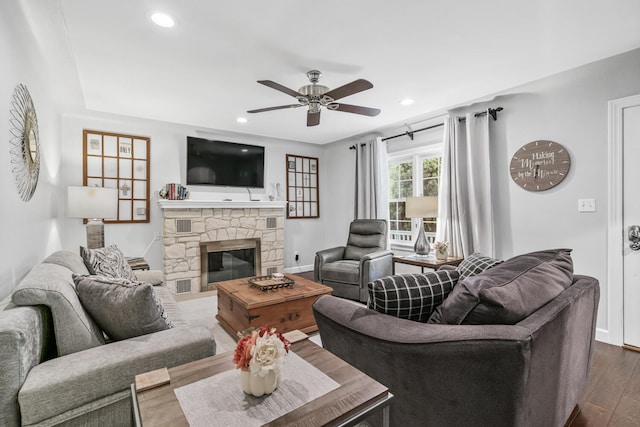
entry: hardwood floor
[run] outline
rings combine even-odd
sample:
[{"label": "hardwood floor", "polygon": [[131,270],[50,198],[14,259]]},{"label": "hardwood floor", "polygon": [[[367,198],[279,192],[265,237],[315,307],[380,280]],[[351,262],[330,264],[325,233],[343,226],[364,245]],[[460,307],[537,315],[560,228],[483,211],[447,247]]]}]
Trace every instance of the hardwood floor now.
[{"label": "hardwood floor", "polygon": [[640,426],[640,353],[607,344],[596,342],[588,387],[579,405],[579,412],[567,422],[566,427],[579,427],[588,426],[592,427],[609,426],[613,427],[630,426]]}]

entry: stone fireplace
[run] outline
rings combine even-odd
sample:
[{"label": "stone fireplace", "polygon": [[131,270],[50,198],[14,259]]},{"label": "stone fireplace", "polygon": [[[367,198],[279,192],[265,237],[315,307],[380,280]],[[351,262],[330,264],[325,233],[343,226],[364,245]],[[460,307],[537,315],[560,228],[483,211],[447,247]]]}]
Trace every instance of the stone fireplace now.
[{"label": "stone fireplace", "polygon": [[228,202],[181,200],[164,200],[159,202],[163,215],[163,265],[165,282],[170,290],[176,295],[197,294],[215,289],[215,282],[236,278],[270,274],[284,271],[284,212],[285,202]]}]

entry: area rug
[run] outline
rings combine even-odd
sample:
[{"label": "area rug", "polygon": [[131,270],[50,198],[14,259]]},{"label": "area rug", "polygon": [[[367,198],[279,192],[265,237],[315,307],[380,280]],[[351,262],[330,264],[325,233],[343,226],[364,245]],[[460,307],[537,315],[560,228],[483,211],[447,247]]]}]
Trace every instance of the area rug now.
[{"label": "area rug", "polygon": [[216,353],[221,353],[235,349],[236,343],[232,336],[227,333],[220,325],[215,317],[217,313],[217,296],[208,296],[210,297],[197,298],[181,301],[177,303],[183,317],[189,324],[196,325],[202,325],[208,328],[212,333],[216,342]]}]

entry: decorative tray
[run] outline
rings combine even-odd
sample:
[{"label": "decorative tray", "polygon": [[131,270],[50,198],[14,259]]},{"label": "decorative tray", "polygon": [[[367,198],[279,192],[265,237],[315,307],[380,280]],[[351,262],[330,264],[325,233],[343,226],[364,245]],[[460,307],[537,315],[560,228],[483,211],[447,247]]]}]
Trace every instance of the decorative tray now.
[{"label": "decorative tray", "polygon": [[274,278],[271,276],[255,276],[257,277],[247,278],[248,281],[251,286],[263,291],[274,290],[279,288],[290,287],[296,282],[288,277],[278,278]]}]

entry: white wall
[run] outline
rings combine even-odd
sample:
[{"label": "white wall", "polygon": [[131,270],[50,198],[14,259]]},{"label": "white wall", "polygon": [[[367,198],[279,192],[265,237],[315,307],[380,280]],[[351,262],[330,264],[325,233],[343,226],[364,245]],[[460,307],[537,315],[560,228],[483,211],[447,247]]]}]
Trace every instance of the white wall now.
[{"label": "white wall", "polygon": [[[162,213],[157,204],[157,191],[168,182],[185,182],[186,150],[186,136],[197,136],[265,146],[265,190],[251,190],[254,196],[266,200],[270,184],[279,182],[283,188],[282,197],[286,201],[285,155],[290,154],[318,157],[322,169],[323,161],[323,146],[249,135],[225,133],[209,129],[195,128],[190,126],[140,119],[95,113],[67,114],[63,119],[62,131],[64,144],[62,152],[64,169],[62,173],[61,184],[65,188],[70,185],[82,185],[82,130],[87,129],[129,134],[150,137],[150,188],[153,192],[150,205],[150,222],[142,224],[105,224],[105,244],[117,244],[127,256],[142,256],[145,250],[153,241],[154,232],[162,232]],[[317,219],[285,219],[285,268],[294,271],[312,264],[316,248],[314,242],[322,240],[325,226],[324,217]],[[193,199],[203,198],[248,200],[249,196],[245,189],[232,189],[220,187],[210,188],[199,186],[189,188]],[[65,231],[63,247],[76,251],[79,245],[87,245],[85,228],[80,219],[63,218]],[[146,256],[152,268],[162,269],[162,255],[161,242],[154,242]],[[294,259],[296,249],[301,257],[297,264]]]},{"label": "white wall", "polygon": [[[60,129],[61,111],[77,108],[78,88],[67,68],[57,63],[69,59],[63,55],[51,55],[62,49],[55,41],[60,40],[59,33],[63,29],[56,2],[42,2],[38,6],[31,2],[11,0],[0,2],[0,85],[0,133],[4,147],[0,152],[0,187],[4,188],[0,212],[0,222],[3,226],[0,248],[0,299],[7,295],[32,267],[61,246],[59,187],[61,163],[60,150]],[[34,102],[38,118],[41,161],[39,180],[35,193],[30,201],[24,203],[17,192],[10,166],[9,147],[9,109],[14,89],[20,82],[26,85]],[[33,13],[36,7],[40,8],[40,13]],[[46,20],[37,19],[41,16],[47,16]]]},{"label": "white wall", "polygon": [[[492,123],[492,168],[494,191],[497,256],[504,258],[539,249],[566,247],[572,248],[575,274],[592,275],[601,281],[601,298],[597,327],[605,334],[607,330],[607,285],[606,280],[607,188],[607,104],[609,100],[640,93],[640,49],[571,70],[497,94],[491,102],[477,103],[465,109],[458,109],[453,112],[461,115],[468,111],[480,111],[488,107],[504,107],[496,122]],[[571,155],[572,165],[568,177],[558,186],[550,190],[537,193],[523,190],[512,181],[508,167],[512,155],[522,145],[537,139],[549,139],[564,145]],[[334,161],[341,166],[331,178],[328,191],[337,191],[332,199],[344,208],[339,212],[329,209],[324,212],[327,223],[333,225],[328,229],[327,242],[335,242],[344,237],[345,217],[342,211],[351,211],[353,204],[352,192],[353,180],[351,169],[345,167],[345,141],[327,145],[325,156],[327,162]],[[577,213],[577,200],[582,198],[596,198],[596,213]]]}]

